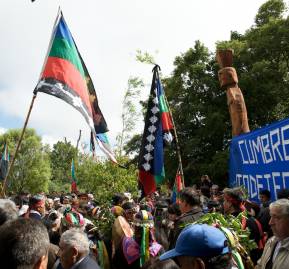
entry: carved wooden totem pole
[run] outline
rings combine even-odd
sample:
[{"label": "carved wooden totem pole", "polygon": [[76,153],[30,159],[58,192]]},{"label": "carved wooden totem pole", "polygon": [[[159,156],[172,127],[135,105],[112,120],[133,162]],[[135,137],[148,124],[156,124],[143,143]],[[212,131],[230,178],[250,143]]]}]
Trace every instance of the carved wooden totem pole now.
[{"label": "carved wooden totem pole", "polygon": [[245,103],[243,95],[240,88],[238,86],[238,79],[236,71],[232,66],[233,56],[233,50],[217,50],[217,61],[219,64],[221,69],[219,70],[218,75],[220,86],[224,89],[226,89],[227,101],[228,106],[232,125],[232,137],[237,136],[243,133],[251,132],[250,131],[248,123],[247,112]]}]

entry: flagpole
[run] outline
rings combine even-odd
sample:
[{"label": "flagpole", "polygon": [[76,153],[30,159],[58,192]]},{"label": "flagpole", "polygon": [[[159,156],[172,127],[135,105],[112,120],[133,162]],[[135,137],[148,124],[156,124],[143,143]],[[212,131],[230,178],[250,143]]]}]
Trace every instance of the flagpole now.
[{"label": "flagpole", "polygon": [[8,169],[4,180],[3,182],[2,191],[2,196],[5,197],[6,197],[5,193],[7,181],[7,177],[8,178],[13,166],[18,152],[27,126],[29,118],[31,113],[35,98],[36,98],[37,94],[38,93],[34,93],[32,98],[28,113],[26,117],[26,119],[23,127],[22,132],[17,144],[14,155],[13,156],[10,165],[8,165]]},{"label": "flagpole", "polygon": [[[176,144],[176,150],[178,158],[179,164],[179,168],[181,175],[182,183],[184,187],[184,176],[183,172],[182,161],[181,156],[179,143],[178,138],[174,121],[170,107],[168,103],[168,101],[165,94],[164,93],[164,98],[167,105],[172,122],[173,126],[174,133]],[[158,70],[161,70],[159,65],[156,64],[154,68],[153,69],[154,72],[155,70],[158,77],[159,79],[159,75]]]},{"label": "flagpole", "polygon": [[[175,125],[171,110],[170,109],[169,105],[167,105],[168,107],[169,112],[171,117],[174,128],[173,127],[174,133],[176,144],[176,150],[178,158],[179,164],[179,168],[181,175],[183,187],[184,185],[185,187],[184,182],[184,175],[183,171],[182,162],[181,156],[179,143],[177,134]],[[166,103],[168,104],[168,102],[166,96],[164,95]]]}]

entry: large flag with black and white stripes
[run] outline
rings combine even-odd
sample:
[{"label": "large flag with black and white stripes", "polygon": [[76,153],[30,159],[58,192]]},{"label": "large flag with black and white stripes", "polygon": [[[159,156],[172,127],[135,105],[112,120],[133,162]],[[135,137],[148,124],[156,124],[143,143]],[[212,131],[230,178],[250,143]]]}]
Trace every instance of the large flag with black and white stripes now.
[{"label": "large flag with black and white stripes", "polygon": [[164,144],[170,144],[173,139],[171,132],[174,127],[173,126],[171,115],[169,111],[168,106],[158,72],[159,66],[156,65],[153,70],[153,76],[150,94],[147,109],[145,120],[145,124],[138,164],[139,174],[139,181],[145,196],[156,191],[156,185],[162,183],[165,177],[164,164]]}]

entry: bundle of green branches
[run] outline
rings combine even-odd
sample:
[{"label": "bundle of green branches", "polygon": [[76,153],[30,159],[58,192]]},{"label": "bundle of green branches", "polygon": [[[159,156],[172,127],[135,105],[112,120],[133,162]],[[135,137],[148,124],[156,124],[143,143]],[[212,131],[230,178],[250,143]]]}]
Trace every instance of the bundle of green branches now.
[{"label": "bundle of green branches", "polygon": [[215,213],[207,213],[201,218],[197,221],[195,223],[211,225],[221,230],[227,238],[230,249],[231,248],[234,259],[238,265],[238,268],[255,268],[249,255],[250,251],[258,247],[254,240],[249,239],[250,233],[249,228],[243,229],[242,226],[242,219],[247,217],[247,212],[242,212],[236,217],[231,215],[225,216],[220,213],[213,212]]}]

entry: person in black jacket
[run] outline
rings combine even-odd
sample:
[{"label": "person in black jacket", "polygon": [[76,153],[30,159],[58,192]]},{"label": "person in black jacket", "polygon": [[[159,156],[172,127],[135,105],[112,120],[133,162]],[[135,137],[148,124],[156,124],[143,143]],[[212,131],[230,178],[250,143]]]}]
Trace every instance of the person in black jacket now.
[{"label": "person in black jacket", "polygon": [[179,204],[180,210],[182,214],[179,218],[176,219],[174,225],[174,229],[171,235],[170,241],[170,245],[169,249],[170,249],[174,248],[178,237],[181,232],[185,226],[187,224],[192,223],[198,220],[203,214],[200,202],[200,198],[198,194],[194,191],[194,189],[190,187],[186,187],[181,191],[180,196],[180,202]]},{"label": "person in black jacket", "polygon": [[32,196],[29,200],[29,218],[35,219],[38,220],[42,220],[42,218],[45,214],[45,198],[43,195],[39,194]]},{"label": "person in black jacket", "polygon": [[60,249],[59,254],[60,258],[60,262],[63,269],[100,269],[96,261],[89,256],[89,242],[86,234],[78,229],[73,228],[73,229],[68,230],[62,234],[59,245]]}]

